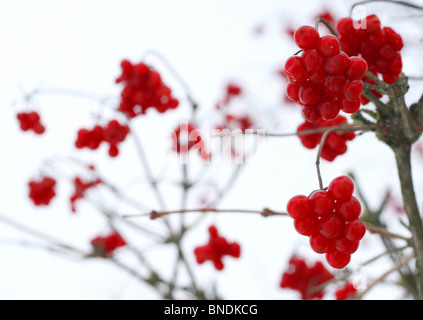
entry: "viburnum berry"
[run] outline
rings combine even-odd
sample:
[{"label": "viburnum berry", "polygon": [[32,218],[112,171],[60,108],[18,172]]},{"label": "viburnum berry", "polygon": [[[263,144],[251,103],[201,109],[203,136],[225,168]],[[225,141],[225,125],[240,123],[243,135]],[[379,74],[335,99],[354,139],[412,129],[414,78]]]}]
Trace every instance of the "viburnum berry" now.
[{"label": "viburnum berry", "polygon": [[[390,84],[394,83],[402,71],[402,61],[400,51],[404,45],[401,36],[389,27],[382,27],[379,18],[373,14],[363,19],[362,24],[366,24],[366,28],[354,28],[353,21],[351,18],[344,18],[339,21],[336,28],[340,36],[340,41],[346,54],[350,56],[351,65],[348,73],[351,79],[360,80],[366,69],[361,60],[353,60],[352,56],[359,56],[365,60],[369,70],[377,76],[381,76],[384,81]],[[368,103],[368,100],[362,98],[363,104]],[[364,78],[365,82],[371,83],[368,78]],[[350,69],[357,69],[355,71]]]},{"label": "viburnum berry", "polygon": [[297,195],[291,198],[287,204],[287,210],[288,214],[294,221],[294,228],[299,234],[310,237],[309,241],[311,249],[317,253],[322,254],[326,254],[326,261],[334,268],[343,268],[350,262],[351,256],[359,247],[359,242],[363,237],[366,231],[365,223],[359,219],[361,211],[361,206],[357,199],[352,195],[354,189],[354,185],[351,179],[345,176],[334,178],[329,185],[328,190],[325,189],[312,192],[309,197],[302,195]]},{"label": "viburnum berry", "polygon": [[302,113],[306,121],[316,123],[323,119],[327,121],[335,119],[341,110],[347,113],[357,112],[361,103],[361,92],[364,86],[362,81],[367,71],[367,62],[360,57],[353,56],[349,57],[346,53],[340,50],[341,46],[338,38],[332,35],[326,35],[321,38],[315,28],[308,26],[301,26],[294,35],[294,39],[299,47],[304,50],[301,56],[291,56],[285,63],[284,72],[289,82],[287,87],[286,96],[303,107]]},{"label": "viburnum berry", "polygon": [[318,32],[314,27],[310,26],[301,26],[295,31],[294,36],[294,40],[298,46],[302,49],[307,50],[313,49],[317,47],[319,43],[320,37]]},{"label": "viburnum berry", "polygon": [[186,154],[193,149],[197,150],[203,160],[207,160],[210,159],[210,154],[206,150],[204,141],[202,137],[198,128],[192,123],[187,122],[183,122],[171,133],[172,145],[172,151],[173,151],[179,154]]},{"label": "viburnum berry", "polygon": [[164,83],[159,73],[155,70],[143,62],[137,64],[133,64],[127,60],[121,61],[122,74],[116,79],[116,83],[123,83],[124,87],[121,93],[121,100],[119,110],[131,119],[141,114],[145,114],[148,108],[155,108],[160,114],[170,109],[175,109],[179,103],[177,99],[172,96],[171,89],[166,85]]},{"label": "viburnum berry", "polygon": [[72,212],[76,212],[76,201],[80,199],[83,199],[86,191],[91,188],[101,183],[101,179],[93,179],[95,180],[89,182],[85,182],[79,177],[75,177],[74,180],[74,184],[75,190],[71,197],[70,198],[71,208]]},{"label": "viburnum berry", "polygon": [[[310,123],[308,120],[298,126],[297,130],[298,136],[303,146],[309,149],[313,149],[317,147],[320,143],[324,133],[323,132],[310,134],[301,134],[303,131],[316,129],[318,128],[335,126],[347,123],[347,119],[339,114],[335,119],[328,121],[322,120],[316,123]],[[354,132],[331,132],[327,137],[324,145],[322,149],[321,157],[328,161],[332,161],[338,156],[344,154],[347,150],[346,142],[353,140],[356,136]]]},{"label": "viburnum berry", "polygon": [[327,261],[330,266],[337,269],[341,269],[347,266],[349,263],[351,259],[351,254],[341,252],[335,249],[330,249],[325,255]]},{"label": "viburnum berry", "polygon": [[109,235],[105,236],[98,236],[91,240],[91,245],[93,246],[95,255],[105,258],[112,256],[116,249],[123,247],[127,245],[127,243],[117,231],[112,231]]},{"label": "viburnum berry", "polygon": [[215,268],[220,271],[224,268],[222,258],[227,255],[236,258],[240,258],[240,245],[236,242],[229,243],[224,237],[220,236],[216,227],[213,225],[208,228],[210,237],[209,241],[206,245],[195,248],[194,252],[196,259],[199,264],[203,264],[205,261],[209,260],[213,263]]},{"label": "viburnum berry", "polygon": [[287,270],[283,273],[282,278],[280,283],[280,287],[285,289],[290,289],[298,291],[301,295],[301,299],[305,300],[316,299],[322,299],[325,293],[323,284],[327,283],[335,277],[330,273],[320,261],[315,262],[314,264],[310,265],[301,257],[295,255],[290,258]]},{"label": "viburnum berry", "polygon": [[27,131],[31,130],[35,133],[39,135],[44,133],[45,131],[45,127],[41,122],[41,118],[38,112],[32,111],[30,112],[21,112],[17,114],[17,118],[19,122],[21,130],[23,131]]},{"label": "viburnum berry", "polygon": [[45,176],[38,180],[32,180],[28,182],[29,190],[29,196],[30,198],[36,206],[45,206],[49,204],[56,194],[55,188],[56,184],[56,181],[53,177]]},{"label": "viburnum berry", "polygon": [[119,154],[118,145],[125,140],[129,133],[129,129],[127,125],[122,125],[116,120],[110,120],[106,126],[97,125],[92,129],[81,129],[78,131],[77,138],[75,142],[75,146],[79,149],[86,148],[93,150],[98,149],[102,142],[109,143],[109,154],[111,157],[115,157]]},{"label": "viburnum berry", "polygon": [[348,281],[343,285],[345,286],[340,287],[336,290],[335,295],[336,300],[346,300],[352,296],[357,293],[357,289],[354,285],[354,284]]}]

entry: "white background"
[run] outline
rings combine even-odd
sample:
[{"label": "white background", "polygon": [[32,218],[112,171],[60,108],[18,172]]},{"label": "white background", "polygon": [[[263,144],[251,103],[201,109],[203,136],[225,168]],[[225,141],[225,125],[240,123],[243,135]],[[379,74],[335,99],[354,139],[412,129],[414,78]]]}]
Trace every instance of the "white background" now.
[{"label": "white background", "polygon": [[[156,205],[145,183],[145,177],[132,141],[128,139],[121,147],[121,155],[116,159],[108,159],[106,147],[95,152],[76,150],[73,145],[78,128],[92,126],[98,102],[62,95],[39,95],[28,107],[21,99],[25,93],[38,88],[63,88],[86,91],[101,97],[118,95],[121,88],[113,83],[120,71],[119,64],[124,57],[137,62],[149,48],[163,54],[187,82],[200,106],[200,118],[211,126],[209,114],[221,96],[227,81],[236,81],[243,86],[245,94],[235,104],[237,109],[244,109],[253,114],[259,124],[281,132],[293,132],[301,120],[299,109],[282,103],[284,84],[276,73],[296,49],[284,31],[286,26],[297,27],[302,24],[314,24],[313,16],[330,3],[318,1],[237,0],[191,1],[20,1],[0,3],[0,107],[1,158],[0,175],[0,213],[87,250],[90,238],[109,230],[103,218],[89,205],[80,201],[78,214],[71,214],[68,200],[72,187],[65,178],[59,181],[57,196],[48,208],[35,208],[27,197],[27,181],[39,175],[47,158],[70,155],[95,163],[102,174],[152,209]],[[247,215],[212,216],[190,234],[183,245],[198,277],[206,287],[216,282],[224,299],[298,299],[297,293],[279,288],[280,278],[292,253],[300,252],[312,261],[325,259],[311,251],[305,238],[296,234],[289,218],[265,218]],[[20,239],[36,240],[0,223],[0,299],[155,299],[155,293],[106,261],[82,261],[15,244]],[[247,165],[234,187],[221,204],[220,208],[271,209],[283,211],[289,198],[296,194],[308,194],[318,187],[314,164],[316,151],[304,150],[296,137],[268,139]],[[324,183],[350,170],[354,171],[371,205],[377,207],[388,188],[399,196],[395,165],[392,152],[371,134],[364,134],[349,144],[348,153],[331,163],[321,163]],[[177,111],[161,116],[151,112],[133,122],[144,144],[155,175],[180,179],[175,157],[168,155],[168,135],[177,123],[188,116],[190,110],[180,86],[159,60],[149,56],[148,61],[158,69],[181,102]],[[405,32],[404,71],[414,75],[422,74],[423,69],[416,58],[421,47],[420,18],[408,19],[414,12],[404,8],[385,5],[369,5],[367,9],[380,15],[382,22]],[[195,265],[192,248],[207,241],[206,227],[214,221],[223,235],[242,244],[242,257],[238,260],[227,258],[224,271],[216,272],[210,264]],[[39,110],[48,131],[41,137],[19,131],[15,113],[27,107]],[[165,274],[171,274],[174,258],[172,250],[161,250],[140,240],[139,246]],[[376,236],[367,235],[351,263],[352,268],[384,250]],[[365,297],[376,299],[399,299],[403,292],[394,286],[383,284]],[[389,268],[389,259],[382,260],[365,268],[365,275],[368,282]],[[163,189],[169,209],[178,209],[180,201],[178,190],[168,184]],[[414,163],[416,193],[420,202],[423,189],[421,159],[415,156]],[[229,171],[227,165],[216,165],[207,177],[223,185]],[[398,224],[398,215],[388,210],[383,217],[392,229],[406,235],[407,231]],[[332,1],[329,6],[339,16],[348,15],[351,1]],[[408,101],[414,101],[421,91],[420,82],[412,82]],[[189,206],[197,207],[201,191],[189,199]],[[122,211],[129,209],[106,198]],[[107,119],[113,114],[107,108],[102,115]],[[151,226],[151,222],[142,217],[139,222]],[[79,172],[73,167],[65,167],[72,172]]]}]

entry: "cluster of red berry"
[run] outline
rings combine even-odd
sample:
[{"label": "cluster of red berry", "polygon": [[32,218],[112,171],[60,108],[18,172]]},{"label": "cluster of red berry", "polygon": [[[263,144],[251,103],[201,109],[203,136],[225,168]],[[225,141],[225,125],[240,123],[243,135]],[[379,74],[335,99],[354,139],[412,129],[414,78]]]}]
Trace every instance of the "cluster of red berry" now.
[{"label": "cluster of red berry", "polygon": [[[382,75],[384,81],[390,84],[394,83],[399,76],[402,70],[402,58],[399,52],[404,46],[401,36],[389,27],[382,27],[379,18],[373,14],[360,21],[360,25],[355,28],[352,18],[344,18],[339,21],[337,25],[337,30],[340,36],[340,41],[346,54],[353,56],[361,55],[366,61],[369,67],[369,71],[376,75]],[[365,78],[365,82],[371,82],[370,79]],[[363,103],[368,103],[366,99]]]},{"label": "cluster of red berry", "polygon": [[72,212],[76,212],[76,201],[77,201],[84,198],[85,192],[89,189],[101,183],[101,179],[96,179],[92,181],[88,182],[84,182],[80,177],[75,177],[74,180],[74,185],[75,189],[74,192],[70,198],[71,208]]},{"label": "cluster of red berry", "polygon": [[302,56],[292,56],[286,62],[284,70],[289,82],[287,89],[287,96],[292,100],[303,106],[302,112],[305,119],[310,122],[317,122],[322,119],[331,120],[335,118],[341,110],[347,113],[354,113],[359,109],[361,92],[364,85],[362,79],[367,71],[367,64],[365,60],[359,57],[349,57],[346,53],[342,52],[338,38],[332,35],[325,35],[321,37],[316,29],[310,26],[302,26],[295,31],[294,38],[295,42],[303,51]]},{"label": "cluster of red berry", "polygon": [[354,284],[348,281],[347,281],[344,286],[337,289],[335,293],[335,296],[336,300],[346,300],[350,297],[355,295],[357,293],[357,289],[354,285]]},{"label": "cluster of red berry", "polygon": [[116,157],[119,153],[118,145],[125,140],[129,132],[129,128],[125,125],[121,125],[117,120],[112,120],[104,127],[97,125],[91,130],[85,129],[81,129],[78,131],[77,138],[75,145],[78,149],[87,148],[94,150],[98,148],[103,141],[109,144],[109,155],[112,157]]},{"label": "cluster of red berry", "polygon": [[114,252],[118,248],[126,246],[127,244],[126,242],[117,231],[113,231],[112,233],[106,236],[99,236],[90,241],[92,246],[93,246],[95,255],[105,258],[111,256]]},{"label": "cluster of red berry", "polygon": [[41,123],[41,119],[40,114],[34,111],[30,111],[32,112],[22,112],[17,114],[17,118],[20,124],[20,127],[22,131],[26,131],[31,130],[35,133],[38,134],[43,134],[45,131],[45,126]]},{"label": "cluster of red berry", "polygon": [[196,125],[192,123],[188,122],[181,122],[177,128],[171,133],[172,146],[171,150],[179,154],[188,154],[189,150],[196,149],[203,160],[210,160],[210,154],[206,150],[204,141],[201,136],[200,132]]},{"label": "cluster of red berry", "polygon": [[175,109],[179,103],[172,95],[171,89],[163,83],[162,79],[159,73],[143,62],[134,65],[129,60],[124,60],[121,62],[122,74],[116,79],[116,83],[123,83],[124,87],[121,93],[121,102],[118,110],[126,114],[129,118],[133,118],[141,114],[145,114],[147,109],[151,107],[155,108],[158,112],[162,113],[170,109]]},{"label": "cluster of red berry", "polygon": [[29,196],[30,198],[36,206],[48,205],[54,196],[55,198],[56,193],[55,191],[56,181],[53,177],[45,176],[38,180],[32,180],[28,182],[29,190]]},{"label": "cluster of red berry", "polygon": [[280,285],[281,288],[287,288],[298,291],[300,293],[303,300],[318,299],[322,299],[325,293],[323,287],[319,289],[317,288],[333,279],[334,277],[325,267],[320,261],[315,262],[313,266],[309,266],[305,260],[295,255],[290,258],[287,271],[283,273]]},{"label": "cluster of red berry", "polygon": [[334,268],[343,268],[350,262],[351,256],[359,247],[359,242],[363,237],[366,231],[365,223],[359,219],[361,212],[361,206],[359,200],[352,195],[354,190],[354,183],[348,176],[341,176],[332,180],[327,190],[318,190],[313,192],[309,197],[302,195],[297,195],[290,199],[287,205],[287,211],[290,217],[294,218],[294,226],[297,232],[302,235],[310,237],[309,240],[312,250],[321,254],[326,254],[326,261]]},{"label": "cluster of red berry", "polygon": [[[353,132],[331,132],[327,137],[321,153],[322,158],[328,161],[333,161],[338,155],[342,155],[347,151],[347,147],[346,142],[354,139],[357,135]],[[297,127],[297,133],[300,133],[307,130],[312,130],[320,128],[324,128],[334,126],[338,126],[347,123],[347,119],[339,114],[335,119],[328,121],[322,120],[316,123],[312,123],[305,121]],[[318,132],[311,134],[298,134],[298,136],[303,146],[309,149],[313,149],[320,144],[324,132]]]},{"label": "cluster of red berry", "polygon": [[222,270],[224,267],[222,260],[223,256],[227,255],[236,258],[240,258],[240,245],[236,242],[229,243],[224,237],[220,236],[216,227],[212,225],[208,229],[210,237],[209,241],[206,245],[195,248],[194,253],[196,257],[197,263],[201,264],[208,260],[212,261],[214,265],[217,270]]}]

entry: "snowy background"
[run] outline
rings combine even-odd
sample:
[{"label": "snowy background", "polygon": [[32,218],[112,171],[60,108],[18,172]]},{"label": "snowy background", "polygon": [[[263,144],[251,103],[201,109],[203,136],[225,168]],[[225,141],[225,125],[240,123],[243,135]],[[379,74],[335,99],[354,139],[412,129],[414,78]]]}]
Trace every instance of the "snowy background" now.
[{"label": "snowy background", "polygon": [[[109,229],[101,215],[87,203],[79,202],[77,215],[71,213],[68,199],[73,187],[64,179],[59,182],[57,196],[48,208],[35,208],[27,196],[27,182],[46,168],[44,160],[72,156],[96,164],[99,172],[149,208],[155,206],[133,143],[128,139],[121,147],[121,156],[110,160],[104,147],[94,152],[74,148],[74,142],[78,128],[92,126],[93,116],[100,108],[97,101],[64,95],[37,95],[29,107],[21,97],[36,88],[63,88],[88,92],[98,97],[118,96],[120,88],[113,82],[120,72],[120,62],[124,57],[136,62],[151,48],[160,52],[185,79],[200,107],[199,118],[206,121],[229,81],[239,83],[245,91],[235,106],[254,115],[260,125],[282,132],[293,132],[302,120],[298,107],[283,103],[284,83],[278,74],[285,60],[297,50],[285,32],[286,28],[314,23],[313,16],[329,7],[336,17],[348,16],[352,1],[278,1],[274,0],[154,1],[19,1],[0,3],[0,41],[2,45],[0,64],[0,149],[2,153],[0,171],[0,214],[88,250],[90,238]],[[188,235],[183,244],[198,279],[205,285],[216,282],[222,297],[229,299],[298,299],[297,293],[279,288],[280,279],[290,257],[296,251],[313,261],[325,259],[311,251],[306,238],[297,234],[288,218],[230,214],[210,217]],[[0,224],[0,299],[157,299],[155,292],[136,281],[129,275],[103,260],[77,260],[25,246],[21,240],[38,241],[6,225]],[[220,204],[219,208],[271,209],[283,211],[289,198],[296,194],[308,194],[318,187],[314,163],[316,150],[304,150],[297,137],[268,139],[246,165],[231,191]],[[324,183],[350,170],[354,172],[371,205],[378,206],[388,188],[399,197],[395,163],[392,152],[371,134],[364,134],[349,144],[347,154],[330,163],[321,162]],[[168,135],[178,122],[189,116],[189,107],[181,87],[158,59],[148,55],[147,60],[158,69],[181,102],[179,109],[162,116],[153,111],[133,122],[143,142],[155,176],[181,179],[175,158],[168,154]],[[422,76],[423,69],[418,59],[422,36],[418,27],[423,20],[407,8],[376,4],[367,7],[369,13],[377,12],[384,25],[390,25],[402,34],[406,45],[404,52],[404,72]],[[196,266],[191,249],[207,241],[207,225],[216,223],[221,233],[242,246],[242,257],[238,260],[227,258],[224,271],[217,273],[210,264]],[[15,113],[28,107],[39,110],[47,127],[46,134],[41,137],[19,131]],[[170,274],[169,264],[174,262],[173,250],[157,248],[144,239],[138,244],[164,274]],[[384,250],[377,236],[367,234],[351,263],[353,267]],[[402,291],[386,282],[370,292],[365,298],[382,299],[402,298]],[[161,186],[169,209],[179,209],[180,192],[170,183]],[[413,159],[417,197],[421,204],[423,188],[423,160],[417,156]],[[390,261],[386,257],[366,267],[365,275],[369,281],[388,269]],[[207,177],[223,184],[230,169],[225,164],[214,166]],[[408,231],[399,225],[396,212],[387,210],[383,217],[393,231],[406,235]],[[408,99],[413,102],[422,90],[421,83],[413,81]],[[189,198],[189,207],[197,207],[206,189]],[[114,199],[105,197],[105,201],[118,210],[130,210]],[[61,163],[59,171],[78,172],[77,168]],[[155,227],[146,217],[136,222]],[[102,114],[107,119],[112,112],[105,107]]]}]

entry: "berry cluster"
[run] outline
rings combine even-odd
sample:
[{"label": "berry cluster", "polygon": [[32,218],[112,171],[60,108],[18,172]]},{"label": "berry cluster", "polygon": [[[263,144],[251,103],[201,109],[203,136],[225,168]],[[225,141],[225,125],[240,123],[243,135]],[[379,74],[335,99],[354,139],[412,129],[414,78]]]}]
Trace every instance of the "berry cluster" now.
[{"label": "berry cluster", "polygon": [[212,225],[208,229],[210,237],[208,244],[195,248],[194,253],[196,257],[197,263],[201,264],[208,260],[212,261],[214,265],[217,270],[222,270],[224,267],[222,260],[223,256],[228,255],[236,258],[240,258],[240,245],[235,242],[230,243],[223,237],[219,235],[216,227]]},{"label": "berry cluster", "polygon": [[75,145],[78,149],[87,148],[94,150],[98,148],[103,141],[109,144],[109,155],[112,157],[116,157],[119,153],[118,145],[125,140],[129,132],[129,128],[125,125],[121,125],[117,120],[112,120],[104,127],[97,125],[91,130],[85,129],[81,129],[78,131],[77,138]]},{"label": "berry cluster", "polygon": [[[395,32],[391,27],[382,27],[379,18],[373,14],[364,19],[356,29],[352,18],[344,18],[339,21],[337,25],[337,30],[340,36],[340,41],[346,54],[353,56],[361,55],[366,61],[369,67],[369,71],[376,75],[382,75],[384,81],[390,84],[394,83],[399,76],[402,70],[402,58],[399,52],[404,46],[401,36]],[[368,78],[364,81],[371,83]],[[364,103],[368,102],[365,99]]]},{"label": "berry cluster", "polygon": [[32,180],[28,182],[29,190],[29,197],[37,207],[38,206],[48,205],[52,199],[56,196],[55,188],[56,184],[56,180],[51,177],[45,176],[38,180]]},{"label": "berry cluster", "polygon": [[34,111],[30,111],[32,112],[22,112],[17,114],[17,118],[20,124],[20,127],[22,131],[26,131],[31,130],[35,133],[38,134],[43,134],[45,131],[45,126],[41,123],[41,119],[39,114]]},{"label": "berry cluster", "polygon": [[313,266],[309,266],[304,259],[294,255],[294,256],[290,258],[289,263],[288,270],[284,272],[280,284],[280,288],[287,288],[295,290],[299,292],[303,300],[318,299],[322,299],[324,295],[324,289],[317,289],[317,287],[326,283],[334,278],[334,277],[324,266],[320,261],[315,262]]},{"label": "berry cluster", "polygon": [[188,154],[189,150],[196,149],[204,161],[210,159],[210,153],[206,152],[205,145],[200,133],[199,129],[192,123],[187,122],[183,122],[171,133],[172,145],[172,151],[173,151],[179,154]]},{"label": "berry cluster", "polygon": [[[322,149],[321,157],[328,161],[333,161],[338,155],[342,155],[347,151],[347,147],[346,142],[354,139],[356,135],[354,132],[331,132],[327,137],[324,145]],[[324,128],[332,126],[338,126],[342,124],[347,123],[347,119],[340,115],[333,120],[328,121],[322,120],[317,123],[312,123],[305,121],[297,127],[297,133],[300,133],[306,130],[312,130],[320,128]],[[303,146],[309,149],[313,149],[320,144],[324,132],[319,132],[311,134],[297,134]]]},{"label": "berry cluster", "polygon": [[130,118],[133,118],[141,114],[145,114],[147,109],[151,107],[155,108],[158,112],[162,113],[170,109],[175,109],[179,104],[178,100],[173,97],[170,88],[164,84],[159,73],[143,62],[134,65],[129,60],[124,60],[121,62],[122,74],[116,79],[116,83],[123,83],[124,87],[121,93],[121,102],[118,110],[124,113]]},{"label": "berry cluster", "polygon": [[321,37],[316,29],[310,26],[302,26],[295,31],[294,38],[295,42],[304,52],[299,56],[292,56],[286,61],[284,70],[289,82],[286,93],[290,99],[303,106],[302,112],[305,119],[310,122],[317,122],[321,120],[334,120],[341,110],[347,113],[354,113],[359,109],[361,92],[364,86],[362,79],[367,71],[367,64],[365,60],[359,57],[350,57],[345,53],[341,51],[339,39],[332,35],[325,35]]},{"label": "berry cluster", "polygon": [[92,181],[88,182],[84,182],[80,177],[75,177],[74,180],[74,184],[75,188],[74,192],[70,198],[71,208],[72,212],[76,212],[76,201],[77,201],[84,198],[85,192],[89,189],[101,183],[101,179],[96,179]]},{"label": "berry cluster", "polygon": [[347,281],[344,286],[337,289],[335,293],[335,296],[336,300],[346,300],[357,293],[357,289],[354,285],[354,284],[348,281]]},{"label": "berry cluster", "polygon": [[126,242],[120,235],[117,231],[113,231],[112,233],[106,236],[99,236],[90,241],[92,246],[93,246],[95,255],[105,258],[111,256],[114,252],[118,248],[126,246]]},{"label": "berry cluster", "polygon": [[326,259],[330,266],[334,268],[343,268],[350,262],[351,256],[359,247],[359,242],[363,237],[366,231],[365,223],[359,219],[361,212],[361,206],[359,200],[352,195],[354,190],[354,185],[351,179],[346,176],[341,176],[332,180],[327,190],[318,190],[313,192],[309,197],[302,195],[297,195],[290,199],[287,205],[287,211],[290,217],[294,218],[294,226],[297,232],[304,236],[308,236],[310,245],[313,251],[322,254],[326,254]]}]

